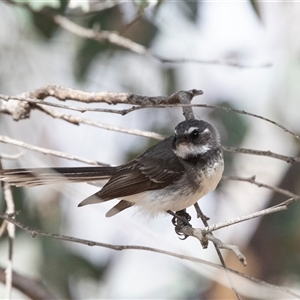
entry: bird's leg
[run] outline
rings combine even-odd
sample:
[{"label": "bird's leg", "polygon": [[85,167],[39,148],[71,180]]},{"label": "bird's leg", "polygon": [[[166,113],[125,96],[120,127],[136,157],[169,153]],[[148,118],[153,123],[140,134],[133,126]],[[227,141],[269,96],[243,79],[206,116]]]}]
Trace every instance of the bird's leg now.
[{"label": "bird's leg", "polygon": [[189,222],[191,220],[191,216],[187,213],[185,209],[184,210],[176,211],[175,213],[172,211],[168,210],[167,212],[173,216],[172,221],[173,225],[176,226],[178,225],[178,220],[180,220],[183,226],[186,225],[191,226]]},{"label": "bird's leg", "polygon": [[184,235],[183,239],[187,239],[185,238],[189,237],[185,235],[180,232],[180,228],[181,229],[185,226],[190,226],[191,228],[191,224],[188,222],[191,220],[191,216],[187,213],[185,209],[183,210],[178,211],[174,212],[169,210],[166,212],[173,216],[172,221],[172,223],[175,227],[175,232],[179,235],[181,236]]},{"label": "bird's leg", "polygon": [[203,213],[198,204],[198,203],[197,201],[194,205],[197,215],[197,218],[201,218],[201,219],[204,223],[207,222],[210,218],[203,214]]}]

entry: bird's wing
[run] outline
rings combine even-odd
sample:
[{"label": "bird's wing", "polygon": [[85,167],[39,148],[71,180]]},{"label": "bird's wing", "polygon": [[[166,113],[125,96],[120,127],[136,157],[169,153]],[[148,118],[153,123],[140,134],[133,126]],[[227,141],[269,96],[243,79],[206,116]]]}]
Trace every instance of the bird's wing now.
[{"label": "bird's wing", "polygon": [[144,160],[142,164],[136,160],[124,166],[117,171],[103,187],[100,191],[81,202],[79,206],[101,202],[117,198],[121,198],[140,193],[149,190],[161,189],[167,186],[173,182],[179,179],[183,171],[183,168],[173,168],[171,169],[167,167],[167,163],[161,161],[154,164],[152,163],[148,166],[146,161]]},{"label": "bird's wing", "polygon": [[122,198],[143,192],[149,190],[161,189],[169,185],[180,178],[184,171],[184,167],[172,150],[171,145],[172,139],[168,138],[163,141],[150,148],[145,152],[132,161],[124,165],[117,167],[116,172],[104,186],[100,191],[81,202],[79,206],[106,201],[117,198]]}]

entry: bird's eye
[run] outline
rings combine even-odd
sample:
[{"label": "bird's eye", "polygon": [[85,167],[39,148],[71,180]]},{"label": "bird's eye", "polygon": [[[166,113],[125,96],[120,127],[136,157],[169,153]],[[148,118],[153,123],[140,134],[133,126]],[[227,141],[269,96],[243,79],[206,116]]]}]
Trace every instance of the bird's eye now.
[{"label": "bird's eye", "polygon": [[190,135],[191,139],[195,140],[195,139],[199,138],[199,131],[197,130],[196,130],[192,131],[192,133]]}]

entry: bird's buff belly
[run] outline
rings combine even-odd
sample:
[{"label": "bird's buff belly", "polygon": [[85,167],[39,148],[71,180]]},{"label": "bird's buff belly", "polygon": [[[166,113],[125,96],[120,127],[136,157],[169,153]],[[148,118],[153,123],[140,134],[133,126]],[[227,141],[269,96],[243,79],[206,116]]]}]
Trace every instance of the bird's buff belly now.
[{"label": "bird's buff belly", "polygon": [[136,205],[146,212],[153,215],[171,210],[172,211],[178,211],[186,208],[193,205],[201,198],[211,191],[215,189],[221,179],[224,167],[223,162],[218,164],[217,164],[212,168],[205,175],[201,174],[201,180],[199,180],[198,188],[192,189],[188,186],[179,181],[176,187],[146,191],[138,194],[126,197],[122,198]]}]

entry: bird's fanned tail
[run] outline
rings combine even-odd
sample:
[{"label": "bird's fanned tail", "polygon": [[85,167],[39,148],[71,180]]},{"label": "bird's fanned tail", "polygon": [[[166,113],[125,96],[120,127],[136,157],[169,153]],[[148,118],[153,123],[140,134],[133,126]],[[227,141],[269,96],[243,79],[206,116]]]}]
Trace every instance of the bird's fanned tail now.
[{"label": "bird's fanned tail", "polygon": [[116,172],[115,167],[102,167],[98,166],[96,167],[81,167],[43,168],[17,169],[6,169],[0,171],[0,180],[8,183],[15,186],[27,186],[29,187],[49,184],[56,183],[64,181],[79,182],[85,182],[101,180],[108,179]]}]

